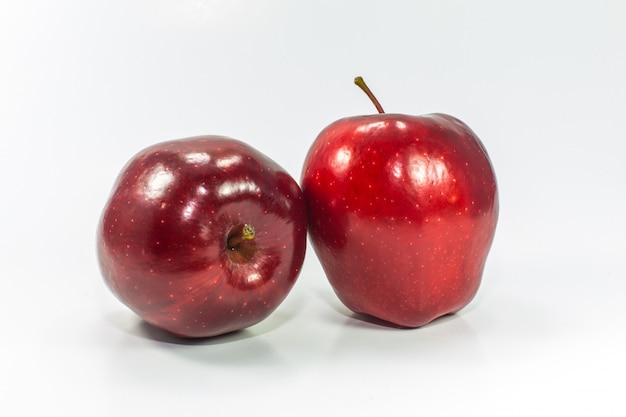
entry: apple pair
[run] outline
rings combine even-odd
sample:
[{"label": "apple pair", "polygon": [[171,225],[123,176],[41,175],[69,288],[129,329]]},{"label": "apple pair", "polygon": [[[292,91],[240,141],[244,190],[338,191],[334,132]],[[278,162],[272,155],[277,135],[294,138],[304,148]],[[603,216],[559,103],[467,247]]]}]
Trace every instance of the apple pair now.
[{"label": "apple pair", "polygon": [[243,142],[224,137],[204,136],[172,141],[150,146],[131,159],[119,176],[103,212],[98,232],[98,254],[101,271],[112,293],[147,322],[181,337],[208,337],[252,326],[269,316],[287,296],[300,273],[305,254],[307,229],[314,249],[337,296],[349,309],[404,327],[417,327],[465,307],[477,292],[499,213],[494,169],[480,140],[464,123],[446,114],[419,116],[386,114],[359,76],[356,82],[373,101],[380,114],[339,119],[323,130],[313,144],[304,163],[300,185],[275,162]]}]

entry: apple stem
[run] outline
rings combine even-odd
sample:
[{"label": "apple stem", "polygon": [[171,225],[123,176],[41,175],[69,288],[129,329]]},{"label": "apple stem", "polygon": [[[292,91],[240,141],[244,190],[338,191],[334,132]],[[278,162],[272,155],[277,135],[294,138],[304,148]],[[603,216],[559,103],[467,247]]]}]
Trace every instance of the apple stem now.
[{"label": "apple stem", "polygon": [[252,240],[255,236],[255,230],[253,226],[249,224],[245,224],[242,230],[242,235],[243,239],[248,240]]},{"label": "apple stem", "polygon": [[385,113],[380,103],[374,95],[361,76],[357,76],[354,80],[354,82],[361,90],[365,92],[365,93],[373,103],[377,110],[379,114]]},{"label": "apple stem", "polygon": [[244,224],[234,228],[229,235],[227,241],[227,245],[228,249],[232,250],[236,250],[244,241],[254,239],[255,235],[255,230],[253,226],[249,224]]}]

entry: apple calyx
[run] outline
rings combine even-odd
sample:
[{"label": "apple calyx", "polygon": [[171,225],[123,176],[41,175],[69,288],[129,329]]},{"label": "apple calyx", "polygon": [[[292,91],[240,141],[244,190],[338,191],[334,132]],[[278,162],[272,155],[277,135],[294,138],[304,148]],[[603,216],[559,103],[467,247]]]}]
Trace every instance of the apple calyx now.
[{"label": "apple calyx", "polygon": [[379,114],[381,114],[385,113],[380,103],[374,95],[361,76],[357,76],[354,80],[354,82],[368,97],[372,102],[376,108]]},{"label": "apple calyx", "polygon": [[232,261],[238,263],[242,263],[250,261],[256,251],[256,244],[254,240],[256,232],[254,226],[247,224],[240,224],[233,227],[228,234],[226,244],[229,256]]}]

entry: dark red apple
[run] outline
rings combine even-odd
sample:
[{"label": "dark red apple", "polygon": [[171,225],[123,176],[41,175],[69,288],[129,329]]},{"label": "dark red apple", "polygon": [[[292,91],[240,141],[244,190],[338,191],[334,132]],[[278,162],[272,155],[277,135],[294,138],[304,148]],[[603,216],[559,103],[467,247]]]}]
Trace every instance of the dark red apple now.
[{"label": "dark red apple", "polygon": [[345,118],[332,123],[319,134],[305,159],[301,182],[308,210],[310,239],[329,281],[340,300],[354,312],[367,314],[399,326],[418,327],[440,316],[458,311],[469,303],[477,292],[494,235],[498,216],[497,186],[493,168],[484,146],[472,130],[460,120],[446,114],[415,115],[385,114],[361,78],[354,80],[374,101],[380,114]]},{"label": "dark red apple", "polygon": [[243,142],[219,136],[202,136],[157,144],[138,153],[121,172],[104,210],[98,230],[97,247],[101,271],[108,286],[119,299],[148,323],[179,336],[188,337],[207,337],[237,330],[253,325],[269,316],[289,293],[299,274],[305,256],[306,238],[306,210],[301,190],[292,177],[275,162]]}]

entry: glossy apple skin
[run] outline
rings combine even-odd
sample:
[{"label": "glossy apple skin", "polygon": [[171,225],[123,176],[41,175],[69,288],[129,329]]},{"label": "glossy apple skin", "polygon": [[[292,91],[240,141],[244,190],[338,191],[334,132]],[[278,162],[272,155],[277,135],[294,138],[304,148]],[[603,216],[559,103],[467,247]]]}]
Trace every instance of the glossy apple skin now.
[{"label": "glossy apple skin", "polygon": [[[105,281],[114,294],[148,323],[181,337],[208,337],[241,329],[255,324],[269,316],[289,293],[299,275],[305,254],[306,240],[306,209],[301,190],[293,178],[273,161],[243,142],[219,136],[202,136],[157,144],[140,152],[128,163],[119,176],[103,212],[97,235],[97,250],[101,271]],[[253,250],[241,259],[228,244],[230,233],[242,224],[252,224],[255,229]]]},{"label": "glossy apple skin", "polygon": [[329,281],[340,300],[354,312],[370,315],[398,326],[419,327],[440,316],[458,311],[470,302],[478,290],[487,256],[494,236],[498,214],[497,186],[493,168],[484,146],[470,128],[456,118],[442,114],[415,116],[396,114],[380,114],[340,119],[324,129],[312,145],[304,164],[301,183],[308,209],[310,240]]}]

